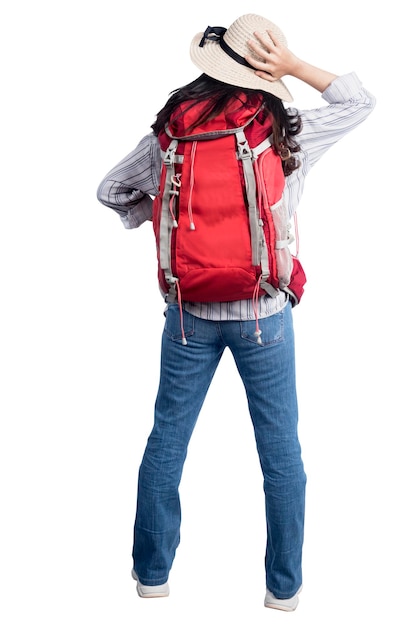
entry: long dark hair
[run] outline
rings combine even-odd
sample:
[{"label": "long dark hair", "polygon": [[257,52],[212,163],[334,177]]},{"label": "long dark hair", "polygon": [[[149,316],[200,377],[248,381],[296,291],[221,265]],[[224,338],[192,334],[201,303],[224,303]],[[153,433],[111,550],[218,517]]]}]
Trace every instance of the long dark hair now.
[{"label": "long dark hair", "polygon": [[224,83],[203,74],[194,81],[172,92],[167,102],[157,115],[156,120],[151,126],[153,132],[157,135],[162,131],[177,107],[187,101],[192,101],[190,106],[207,99],[208,104],[195,124],[196,126],[219,114],[233,97],[239,99],[240,95],[245,94],[246,98],[242,100],[242,107],[249,107],[259,103],[261,99],[264,104],[264,108],[271,118],[273,141],[273,147],[282,158],[284,174],[288,175],[299,166],[298,159],[294,155],[301,149],[295,138],[300,132],[302,127],[301,119],[297,109],[284,107],[282,100],[267,92],[263,91],[243,88]]}]

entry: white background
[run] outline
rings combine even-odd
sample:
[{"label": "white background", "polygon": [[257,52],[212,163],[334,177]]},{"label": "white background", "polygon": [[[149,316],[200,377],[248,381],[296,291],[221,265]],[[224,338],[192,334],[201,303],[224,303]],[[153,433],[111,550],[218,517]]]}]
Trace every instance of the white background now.
[{"label": "white background", "polygon": [[[405,2],[375,4],[354,0],[345,7],[329,0],[276,3],[267,10],[253,2],[235,1],[139,3],[131,0],[54,2],[10,2],[2,17],[1,212],[1,526],[0,543],[1,622],[6,625],[193,624],[207,622],[267,624],[289,619],[297,625],[320,624],[416,624],[416,417],[416,165],[411,154],[416,139],[414,22]],[[301,257],[309,278],[303,302],[295,311],[301,437],[308,480],[303,592],[298,610],[289,617],[264,608],[264,519],[262,482],[243,390],[229,354],[225,354],[202,412],[190,448],[181,489],[183,508],[182,540],[170,578],[171,597],[163,600],[139,600],[129,574],[137,470],[151,425],[158,373],[163,304],[157,288],[154,244],[151,224],[126,232],[116,214],[98,203],[95,190],[107,171],[138,144],[171,91],[200,74],[188,58],[189,40],[208,25],[227,25],[246,12],[260,12],[282,27],[295,54],[338,74],[355,70],[379,103],[370,118],[322,159],[308,180],[299,212]],[[298,108],[321,106],[320,95],[288,78]]]}]

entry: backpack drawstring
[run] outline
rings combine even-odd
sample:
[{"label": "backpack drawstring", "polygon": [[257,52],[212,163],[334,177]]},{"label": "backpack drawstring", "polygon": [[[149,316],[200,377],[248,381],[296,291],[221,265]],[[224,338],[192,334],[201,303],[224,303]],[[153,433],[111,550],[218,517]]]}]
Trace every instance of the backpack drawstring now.
[{"label": "backpack drawstring", "polygon": [[194,170],[195,158],[197,146],[197,141],[193,141],[191,149],[191,157],[190,180],[190,188],[188,202],[188,213],[190,225],[190,230],[195,231],[195,225],[193,220],[192,201],[192,197],[194,185]]},{"label": "backpack drawstring", "polygon": [[262,278],[261,274],[260,274],[253,292],[253,297],[252,299],[254,315],[255,315],[256,329],[253,336],[257,337],[257,343],[262,346],[262,341],[261,336],[262,332],[259,326],[259,316],[258,309],[259,297],[260,283]]},{"label": "backpack drawstring", "polygon": [[185,335],[183,319],[183,313],[182,300],[180,287],[178,279],[177,281],[176,279],[175,283],[177,291],[177,297],[179,310],[180,320],[180,324],[182,339],[182,345],[187,345],[187,340]]},{"label": "backpack drawstring", "polygon": [[180,179],[182,174],[176,174],[171,177],[171,182],[173,187],[170,192],[169,209],[170,213],[173,223],[173,227],[176,228],[178,227],[178,223],[175,215],[174,206],[175,201],[179,194],[179,191],[174,188],[176,187],[180,187],[181,183]]}]

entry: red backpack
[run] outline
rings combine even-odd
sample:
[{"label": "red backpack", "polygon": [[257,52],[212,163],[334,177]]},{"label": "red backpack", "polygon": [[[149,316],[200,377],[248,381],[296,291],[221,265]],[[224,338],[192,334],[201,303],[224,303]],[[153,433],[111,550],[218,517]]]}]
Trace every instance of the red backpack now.
[{"label": "red backpack", "polygon": [[223,113],[186,133],[184,129],[189,127],[198,117],[205,103],[181,105],[159,137],[163,159],[159,195],[154,199],[153,222],[157,246],[159,286],[168,301],[219,302],[258,298],[259,294],[266,293],[274,297],[282,290],[288,293],[294,306],[303,294],[306,277],[298,259],[292,255],[288,247],[291,240],[287,210],[281,198],[285,182],[281,159],[271,146],[271,126],[263,106],[244,108],[240,99],[231,102]]}]

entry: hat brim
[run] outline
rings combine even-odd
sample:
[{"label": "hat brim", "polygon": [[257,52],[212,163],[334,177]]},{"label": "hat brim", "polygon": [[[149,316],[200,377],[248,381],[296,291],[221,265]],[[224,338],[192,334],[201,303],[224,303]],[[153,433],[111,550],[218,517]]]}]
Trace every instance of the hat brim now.
[{"label": "hat brim", "polygon": [[206,40],[204,46],[200,47],[199,44],[203,36],[203,32],[195,35],[191,43],[190,50],[190,56],[193,63],[202,71],[209,76],[222,82],[240,87],[263,91],[270,93],[286,102],[292,102],[293,98],[283,81],[281,79],[271,82],[259,77],[254,73],[255,69],[242,65],[227,55],[216,41],[212,41]]}]

